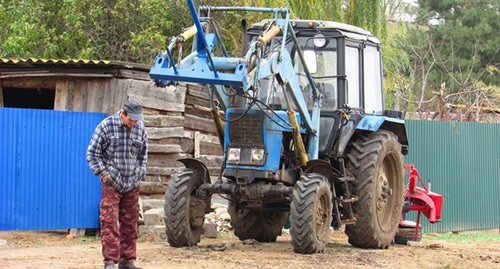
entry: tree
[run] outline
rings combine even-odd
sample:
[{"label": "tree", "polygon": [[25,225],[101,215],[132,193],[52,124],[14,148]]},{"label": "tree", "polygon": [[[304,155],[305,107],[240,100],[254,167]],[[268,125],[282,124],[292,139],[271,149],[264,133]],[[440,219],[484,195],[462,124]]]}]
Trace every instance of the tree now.
[{"label": "tree", "polygon": [[[0,51],[0,57],[41,58],[80,58],[103,59],[150,63],[154,57],[153,51],[167,43],[167,37],[180,30],[182,19],[172,15],[181,10],[175,5],[175,1],[151,0],[108,0],[104,1],[90,0],[54,0],[42,1],[28,0],[20,1],[0,0],[1,4],[0,14],[2,31],[0,39],[2,45]],[[171,13],[164,12],[169,9]]]},{"label": "tree", "polygon": [[[485,0],[473,1],[459,0],[455,1],[443,0],[438,1],[420,0],[417,12],[417,21],[420,25],[410,25],[406,31],[396,37],[393,49],[399,51],[401,59],[410,59],[398,65],[390,62],[386,65],[389,71],[396,74],[402,70],[412,70],[404,76],[410,79],[406,85],[410,90],[402,91],[397,89],[398,84],[392,85],[396,103],[403,101],[410,105],[406,109],[412,110],[412,103],[416,112],[430,111],[435,112],[434,116],[441,119],[449,119],[452,112],[456,115],[461,114],[468,116],[468,120],[478,120],[482,117],[477,114],[471,119],[471,107],[476,107],[476,111],[481,111],[481,106],[498,107],[498,97],[494,92],[499,92],[498,67],[499,62],[498,45],[500,41],[496,31],[500,25],[498,5],[496,1]],[[462,105],[466,107],[465,111],[458,110]]]},{"label": "tree", "polygon": [[[39,58],[49,58],[66,59],[70,58],[105,59],[145,63],[151,63],[157,52],[165,48],[170,37],[178,34],[192,23],[186,3],[182,0],[167,1],[163,0],[49,0],[45,1],[27,0],[0,0],[0,45],[0,57]],[[376,0],[363,1],[331,0],[275,0],[197,0],[194,5],[211,5],[236,6],[240,5],[279,7],[290,7],[293,18],[333,20],[342,21],[364,27],[378,35],[385,24],[381,10],[384,1]],[[260,18],[254,14],[217,14],[224,36],[229,36],[228,45],[230,50],[235,50],[239,47],[240,37],[238,33],[241,26],[240,22],[244,17]]]},{"label": "tree", "polygon": [[420,0],[419,5],[418,22],[423,23],[433,21],[437,25],[431,25],[430,31],[434,42],[446,44],[441,55],[436,55],[437,58],[442,55],[447,57],[441,57],[443,72],[449,76],[453,90],[458,90],[462,86],[468,83],[475,73],[475,78],[489,84],[499,85],[498,68],[500,61],[499,47],[500,39],[497,31],[500,27],[500,5],[498,1],[492,0],[457,0],[453,1],[447,0],[434,1],[430,0]]},{"label": "tree", "polygon": [[66,50],[73,52],[77,40],[71,39],[72,31],[65,31],[64,24],[59,23],[60,10],[64,10],[67,6],[63,1],[45,1],[41,2],[29,1],[10,1],[1,1],[0,17],[2,18],[1,23],[2,35],[1,39],[2,43],[1,51],[2,56],[35,57],[49,57],[54,56],[58,57],[62,56],[61,47],[59,44],[66,44]]}]

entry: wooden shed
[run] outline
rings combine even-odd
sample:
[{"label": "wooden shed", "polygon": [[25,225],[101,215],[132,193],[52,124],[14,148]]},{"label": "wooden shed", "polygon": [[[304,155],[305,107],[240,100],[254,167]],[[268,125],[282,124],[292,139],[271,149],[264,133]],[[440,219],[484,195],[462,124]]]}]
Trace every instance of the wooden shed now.
[{"label": "wooden shed", "polygon": [[137,98],[144,106],[144,121],[148,131],[149,145],[147,176],[141,187],[141,197],[160,198],[164,193],[165,183],[176,168],[183,165],[175,161],[180,158],[195,157],[205,162],[214,176],[220,167],[223,155],[209,109],[208,93],[203,86],[191,84],[182,84],[165,88],[156,87],[148,76],[150,66],[126,62],[79,60],[10,59],[0,59],[0,107],[9,107],[33,109],[45,109],[57,111],[99,112],[110,115],[121,109],[124,101],[130,98]]}]

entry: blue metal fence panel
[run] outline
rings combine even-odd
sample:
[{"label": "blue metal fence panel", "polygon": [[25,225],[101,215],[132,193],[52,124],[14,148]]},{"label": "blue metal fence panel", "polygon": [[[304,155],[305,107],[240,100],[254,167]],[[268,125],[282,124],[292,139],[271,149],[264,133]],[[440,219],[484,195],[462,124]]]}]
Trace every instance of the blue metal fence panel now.
[{"label": "blue metal fence panel", "polygon": [[85,160],[86,149],[94,129],[99,122],[106,116],[102,113],[91,113],[28,109],[0,108],[0,126],[2,126],[0,140],[0,230],[42,230],[76,228],[99,228],[99,204],[101,192],[99,181],[91,172]]},{"label": "blue metal fence panel", "polygon": [[[431,182],[432,190],[444,196],[442,222],[435,224],[428,224],[424,218],[422,222],[425,232],[443,232],[500,228],[500,195],[498,195],[500,188],[500,124],[429,121],[412,121],[406,122],[410,144],[410,150],[405,162],[415,164],[422,178]],[[414,214],[409,216],[414,218]]]}]

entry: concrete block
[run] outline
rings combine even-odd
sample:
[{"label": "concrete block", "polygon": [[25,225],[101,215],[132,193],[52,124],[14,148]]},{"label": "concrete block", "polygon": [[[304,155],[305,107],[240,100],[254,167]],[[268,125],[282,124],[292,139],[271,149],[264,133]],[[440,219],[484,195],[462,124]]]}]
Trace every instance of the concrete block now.
[{"label": "concrete block", "polygon": [[150,226],[140,225],[139,228],[139,232],[138,230],[139,234],[140,234],[145,236],[150,234],[153,233],[155,227],[154,226]]},{"label": "concrete block", "polygon": [[155,209],[151,209],[145,212],[143,217],[144,221],[144,225],[148,226],[163,225],[164,225],[164,210],[160,208],[153,208]]},{"label": "concrete block", "polygon": [[163,242],[167,242],[167,237],[164,225],[156,225],[154,229],[154,242],[158,243]]},{"label": "concrete block", "polygon": [[74,237],[78,237],[86,235],[85,234],[85,229],[76,229],[72,228],[71,230],[70,228],[69,234],[70,234]]},{"label": "concrete block", "polygon": [[144,211],[147,211],[154,208],[164,208],[165,201],[163,200],[165,199],[143,199],[142,202]]},{"label": "concrete block", "polygon": [[217,224],[215,223],[211,223],[205,222],[203,228],[203,230],[205,237],[210,238],[216,238],[217,236],[218,231],[217,230]]},{"label": "concrete block", "polygon": [[149,226],[140,225],[139,228],[140,237],[145,240],[151,242],[161,243],[167,241],[166,231],[165,230],[165,226],[161,225]]},{"label": "concrete block", "polygon": [[222,213],[222,214],[218,216],[218,218],[224,221],[230,221],[231,217],[230,217],[229,213],[225,212],[227,213]]}]

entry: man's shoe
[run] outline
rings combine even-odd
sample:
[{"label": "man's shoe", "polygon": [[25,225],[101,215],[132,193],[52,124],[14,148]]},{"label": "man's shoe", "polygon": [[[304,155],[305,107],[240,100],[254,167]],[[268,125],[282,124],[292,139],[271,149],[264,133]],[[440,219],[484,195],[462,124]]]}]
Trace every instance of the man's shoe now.
[{"label": "man's shoe", "polygon": [[105,264],[104,267],[104,269],[116,269],[116,268],[115,264]]},{"label": "man's shoe", "polygon": [[137,267],[132,263],[119,263],[119,268],[117,269],[143,269],[139,267]]}]

